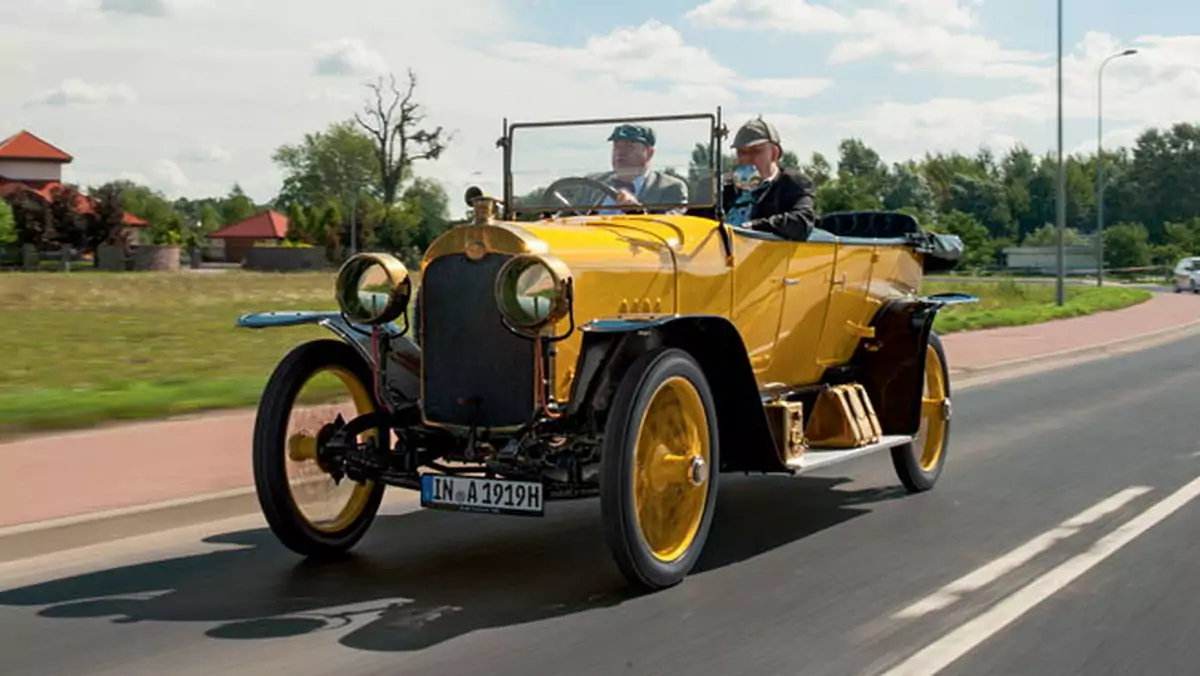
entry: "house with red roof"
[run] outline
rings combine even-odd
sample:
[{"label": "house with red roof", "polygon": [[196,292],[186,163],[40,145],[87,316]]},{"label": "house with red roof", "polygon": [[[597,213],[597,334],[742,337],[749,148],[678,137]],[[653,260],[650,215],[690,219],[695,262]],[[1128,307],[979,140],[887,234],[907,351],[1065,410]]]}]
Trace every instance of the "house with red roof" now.
[{"label": "house with red roof", "polygon": [[208,236],[210,240],[221,240],[225,247],[225,260],[229,262],[242,262],[246,256],[247,251],[253,247],[256,242],[270,242],[276,244],[283,242],[287,235],[289,224],[288,218],[282,214],[273,210],[267,210],[242,221],[231,224],[212,233]]},{"label": "house with red roof", "polygon": [[[55,188],[63,186],[62,171],[64,166],[75,159],[69,154],[28,131],[24,130],[0,141],[0,198],[11,199],[21,193],[31,194],[46,202],[52,201]],[[75,207],[82,213],[92,213],[96,207],[96,201],[81,194]],[[145,228],[149,223],[127,212],[124,217],[124,223],[131,228]]]}]

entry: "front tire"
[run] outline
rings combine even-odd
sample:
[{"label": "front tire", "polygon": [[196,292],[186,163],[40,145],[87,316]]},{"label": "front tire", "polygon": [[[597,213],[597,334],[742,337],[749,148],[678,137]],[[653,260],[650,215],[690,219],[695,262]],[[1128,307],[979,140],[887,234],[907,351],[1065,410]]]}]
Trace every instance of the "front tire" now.
[{"label": "front tire", "polygon": [[925,354],[924,380],[921,407],[920,427],[914,441],[891,449],[893,464],[901,482],[910,493],[927,491],[935,485],[944,467],[949,438],[951,406],[950,382],[948,364],[940,337],[931,331]]},{"label": "front tire", "polygon": [[620,571],[633,584],[650,592],[676,585],[692,570],[702,550],[711,526],[718,486],[719,450],[716,408],[707,380],[694,359],[680,349],[658,349],[639,358],[623,376],[607,418],[601,464],[601,510],[608,546]]},{"label": "front tire", "polygon": [[[345,421],[380,408],[372,392],[370,369],[352,347],[338,340],[316,340],[299,345],[289,352],[272,373],[259,404],[253,440],[253,467],[259,503],[270,528],[285,546],[301,555],[319,558],[339,554],[357,544],[373,521],[381,503],[385,484],[369,481],[359,484],[345,476],[337,483],[316,464],[316,434],[322,425],[335,421],[335,414],[317,414],[316,420],[289,433],[289,421],[301,389],[315,377],[325,373],[333,374],[351,397],[351,409],[342,413]],[[323,518],[308,512],[298,499],[305,494],[335,493],[339,491],[346,495],[343,499],[334,498],[335,508]],[[310,471],[314,478],[300,482],[289,479],[289,469]],[[359,437],[375,435],[376,440],[389,440],[388,429],[373,429]]]}]

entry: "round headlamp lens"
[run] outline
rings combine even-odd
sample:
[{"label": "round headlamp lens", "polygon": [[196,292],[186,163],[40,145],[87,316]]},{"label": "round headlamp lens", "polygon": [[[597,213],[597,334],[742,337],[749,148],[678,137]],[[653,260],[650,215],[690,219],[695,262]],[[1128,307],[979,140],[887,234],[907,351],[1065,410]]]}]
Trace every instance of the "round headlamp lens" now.
[{"label": "round headlamp lens", "polygon": [[501,312],[510,324],[517,328],[534,329],[556,321],[565,314],[565,276],[555,270],[547,261],[535,256],[527,256],[514,259],[503,268],[497,281],[497,301]]}]

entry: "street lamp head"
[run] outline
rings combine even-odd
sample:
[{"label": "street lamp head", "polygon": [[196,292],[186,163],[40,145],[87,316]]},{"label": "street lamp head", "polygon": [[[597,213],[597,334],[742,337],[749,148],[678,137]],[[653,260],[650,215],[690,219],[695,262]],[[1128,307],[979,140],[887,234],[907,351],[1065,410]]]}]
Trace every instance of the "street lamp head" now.
[{"label": "street lamp head", "polygon": [[1138,49],[1128,49],[1121,53],[1122,57],[1123,56],[1133,55],[1138,53]]}]

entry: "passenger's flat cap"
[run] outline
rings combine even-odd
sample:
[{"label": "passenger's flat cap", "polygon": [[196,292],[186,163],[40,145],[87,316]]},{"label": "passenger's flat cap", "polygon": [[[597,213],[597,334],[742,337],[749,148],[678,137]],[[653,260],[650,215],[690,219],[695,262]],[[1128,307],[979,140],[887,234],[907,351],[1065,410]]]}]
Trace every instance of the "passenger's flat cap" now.
[{"label": "passenger's flat cap", "polygon": [[735,148],[746,147],[766,143],[772,143],[780,147],[781,143],[779,135],[774,126],[764,120],[760,116],[748,121],[739,128],[731,146]]}]

